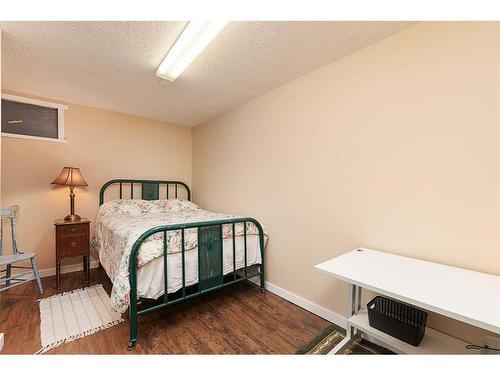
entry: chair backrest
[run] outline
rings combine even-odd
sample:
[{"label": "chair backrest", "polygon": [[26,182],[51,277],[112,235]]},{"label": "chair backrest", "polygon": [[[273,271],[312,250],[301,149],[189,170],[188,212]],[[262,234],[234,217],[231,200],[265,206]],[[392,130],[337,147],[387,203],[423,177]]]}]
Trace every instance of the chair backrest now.
[{"label": "chair backrest", "polygon": [[3,220],[10,220],[11,228],[12,246],[12,250],[13,254],[17,254],[18,252],[16,232],[16,219],[18,215],[19,211],[19,206],[15,205],[7,208],[1,208],[0,234],[0,255],[4,254],[3,253]]}]

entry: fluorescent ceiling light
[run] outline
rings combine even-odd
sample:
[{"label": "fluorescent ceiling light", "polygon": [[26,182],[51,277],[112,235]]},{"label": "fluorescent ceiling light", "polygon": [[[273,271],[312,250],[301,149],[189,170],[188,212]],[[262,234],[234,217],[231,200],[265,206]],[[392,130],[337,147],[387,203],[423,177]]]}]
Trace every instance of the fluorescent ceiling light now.
[{"label": "fluorescent ceiling light", "polygon": [[190,21],[165,57],[156,72],[156,76],[171,81],[175,81],[182,73],[196,58],[225,26],[227,23],[226,21],[210,22]]}]

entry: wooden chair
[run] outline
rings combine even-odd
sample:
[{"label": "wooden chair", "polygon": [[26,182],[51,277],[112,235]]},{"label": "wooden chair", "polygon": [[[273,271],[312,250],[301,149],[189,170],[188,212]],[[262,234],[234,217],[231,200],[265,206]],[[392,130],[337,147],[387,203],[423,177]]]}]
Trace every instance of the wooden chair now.
[{"label": "wooden chair", "polygon": [[[0,236],[0,268],[7,267],[0,271],[0,292],[4,291],[13,287],[35,280],[37,281],[39,292],[43,294],[43,289],[35,257],[36,257],[36,253],[27,253],[20,251],[17,245],[16,230],[16,220],[19,210],[19,206],[14,206],[1,209]],[[11,225],[12,247],[12,254],[6,255],[3,254],[3,220],[10,220]],[[30,269],[28,271],[12,276],[12,269]],[[13,264],[29,261],[31,262],[31,267],[27,266],[19,266]],[[5,272],[5,276],[1,276],[1,274]]]}]

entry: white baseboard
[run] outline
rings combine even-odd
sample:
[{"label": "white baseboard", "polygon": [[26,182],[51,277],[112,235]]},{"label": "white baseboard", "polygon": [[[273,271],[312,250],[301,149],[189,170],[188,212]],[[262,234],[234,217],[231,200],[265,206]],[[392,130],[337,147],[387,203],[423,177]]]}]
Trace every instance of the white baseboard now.
[{"label": "white baseboard", "polygon": [[[271,283],[266,281],[265,284],[266,290],[275,294],[298,306],[335,324],[345,329],[346,327],[346,318],[341,315],[312,302],[306,299],[284,289]],[[251,279],[252,282],[260,286],[260,284],[257,279]]]},{"label": "white baseboard", "polygon": [[[80,263],[78,264],[63,266],[61,268],[61,274],[62,274],[79,271],[83,271],[83,265],[84,264]],[[45,277],[52,276],[56,274],[56,268],[48,268],[50,269],[46,269],[40,270],[40,275],[42,278]],[[90,263],[90,268],[97,268],[99,264],[99,262],[93,259]]]}]

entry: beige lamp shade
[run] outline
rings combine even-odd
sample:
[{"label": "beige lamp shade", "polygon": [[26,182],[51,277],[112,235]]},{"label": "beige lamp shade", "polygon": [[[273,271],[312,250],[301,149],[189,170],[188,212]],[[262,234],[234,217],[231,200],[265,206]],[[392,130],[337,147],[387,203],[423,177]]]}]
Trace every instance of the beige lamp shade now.
[{"label": "beige lamp shade", "polygon": [[51,183],[54,184],[72,186],[88,186],[82,176],[79,168],[69,167],[64,167],[57,178]]}]

